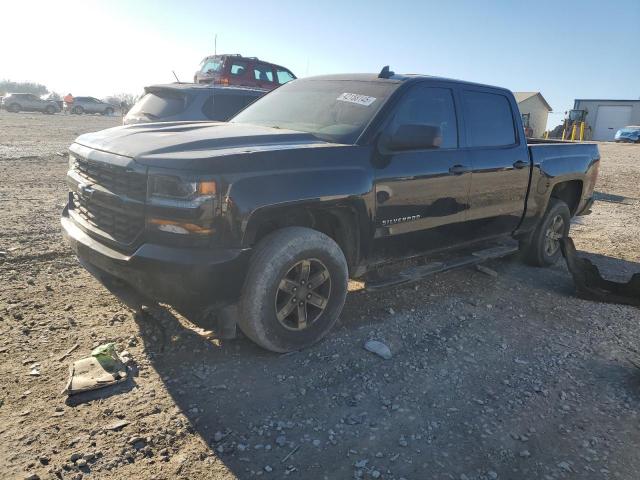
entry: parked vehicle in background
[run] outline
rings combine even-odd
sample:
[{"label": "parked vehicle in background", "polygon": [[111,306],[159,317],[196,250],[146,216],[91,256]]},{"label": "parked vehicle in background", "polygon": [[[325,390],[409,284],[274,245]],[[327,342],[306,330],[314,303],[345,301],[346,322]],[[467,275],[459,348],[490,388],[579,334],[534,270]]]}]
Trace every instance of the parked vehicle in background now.
[{"label": "parked vehicle in background", "polygon": [[627,126],[617,131],[614,138],[615,142],[640,143],[640,126]]},{"label": "parked vehicle in background", "polygon": [[[348,278],[364,278],[369,290],[416,281],[431,273],[476,263],[520,250],[524,261],[537,266],[551,266],[561,257],[560,240],[568,235],[571,217],[589,213],[600,160],[597,144],[534,141],[528,144],[514,96],[506,89],[437,77],[395,75],[386,68],[379,74],[334,75],[296,80],[262,97],[226,123],[157,124],[116,128],[80,136],[70,148],[69,199],[61,218],[64,234],[87,269],[106,282],[115,278],[152,299],[169,303],[180,309],[222,312],[220,319],[233,319],[250,339],[269,350],[285,352],[307,347],[322,338],[337,321],[346,298]],[[393,261],[401,261],[428,253],[441,258],[387,278],[366,275]]]},{"label": "parked vehicle in background", "polygon": [[34,112],[40,112],[48,114],[54,114],[61,111],[58,103],[52,100],[44,100],[36,95],[27,93],[9,93],[3,97],[1,106],[8,111],[16,113],[21,111]]},{"label": "parked vehicle in background", "polygon": [[123,119],[123,125],[152,122],[183,121],[227,121],[241,110],[265,94],[268,90],[245,87],[202,85],[192,84],[172,83],[174,84],[158,85],[145,87],[145,94],[129,111]]},{"label": "parked vehicle in background", "polygon": [[74,97],[73,105],[70,112],[74,114],[97,113],[105,115],[111,115],[115,112],[116,106],[92,97]]},{"label": "parked vehicle in background", "polygon": [[271,90],[297,78],[292,72],[284,67],[261,60],[255,57],[244,57],[238,54],[231,55],[230,54],[209,56],[203,59],[194,77],[194,83],[205,84],[248,86]]}]

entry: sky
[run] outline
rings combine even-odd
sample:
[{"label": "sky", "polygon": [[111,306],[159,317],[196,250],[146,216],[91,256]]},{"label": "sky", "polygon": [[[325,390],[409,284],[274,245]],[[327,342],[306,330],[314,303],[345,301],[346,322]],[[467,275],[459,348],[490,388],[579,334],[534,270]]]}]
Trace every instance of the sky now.
[{"label": "sky", "polygon": [[540,91],[554,110],[549,119],[549,128],[562,122],[564,111],[572,108],[574,98],[640,99],[640,0],[523,1],[441,0],[437,1],[319,0],[242,1],[154,0],[33,0],[0,3],[0,79],[38,82],[59,93],[101,97],[121,93],[139,94],[146,85],[174,81],[173,70],[181,81],[190,81],[202,57],[214,53],[214,39],[217,34],[217,52],[255,56],[287,67],[299,77],[332,73],[377,72],[387,63],[397,73],[419,73],[492,84],[518,91]]}]

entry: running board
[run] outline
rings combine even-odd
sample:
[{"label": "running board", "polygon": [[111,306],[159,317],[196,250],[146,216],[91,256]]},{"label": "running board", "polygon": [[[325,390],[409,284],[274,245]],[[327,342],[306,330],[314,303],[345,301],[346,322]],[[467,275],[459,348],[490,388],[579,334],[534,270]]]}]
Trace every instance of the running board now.
[{"label": "running board", "polygon": [[401,285],[413,283],[421,280],[433,274],[482,263],[488,260],[500,258],[510,255],[518,251],[518,245],[510,245],[506,246],[498,246],[477,251],[465,256],[453,258],[448,260],[431,262],[424,265],[410,267],[400,272],[395,276],[365,283],[365,290],[369,292],[374,292]]}]

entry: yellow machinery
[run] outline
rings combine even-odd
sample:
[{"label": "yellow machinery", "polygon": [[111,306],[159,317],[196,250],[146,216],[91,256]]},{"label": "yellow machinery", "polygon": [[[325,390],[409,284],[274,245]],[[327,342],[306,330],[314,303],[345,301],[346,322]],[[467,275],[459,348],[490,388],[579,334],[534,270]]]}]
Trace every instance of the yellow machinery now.
[{"label": "yellow machinery", "polygon": [[585,135],[587,135],[591,128],[586,125],[586,120],[587,110],[570,110],[565,118],[564,123],[562,136],[562,140],[570,140],[574,141],[577,140],[582,141],[587,139]]}]

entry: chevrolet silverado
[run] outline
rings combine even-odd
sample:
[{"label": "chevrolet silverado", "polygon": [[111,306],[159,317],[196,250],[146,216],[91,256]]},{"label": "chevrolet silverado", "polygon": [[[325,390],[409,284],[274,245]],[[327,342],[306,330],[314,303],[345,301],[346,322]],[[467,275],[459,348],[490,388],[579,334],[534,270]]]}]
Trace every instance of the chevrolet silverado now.
[{"label": "chevrolet silverado", "polygon": [[[493,258],[517,249],[528,264],[545,267],[558,261],[560,239],[568,235],[571,217],[590,212],[600,155],[596,144],[527,141],[513,94],[504,88],[420,75],[397,75],[385,68],[380,73],[325,76],[294,80],[267,94],[226,123],[188,122],[156,123],[118,127],[80,136],[69,148],[69,198],[61,220],[64,233],[83,265],[103,280],[116,279],[147,298],[196,311],[234,312],[233,319],[248,337],[270,351],[285,352],[307,347],[326,335],[340,315],[346,297],[348,278],[364,278],[373,290],[422,278],[425,274]],[[428,254],[439,254],[442,261],[427,263],[385,281],[374,275],[382,264]]]}]

